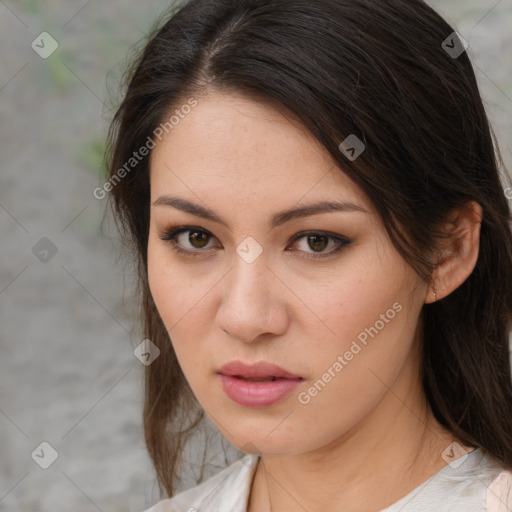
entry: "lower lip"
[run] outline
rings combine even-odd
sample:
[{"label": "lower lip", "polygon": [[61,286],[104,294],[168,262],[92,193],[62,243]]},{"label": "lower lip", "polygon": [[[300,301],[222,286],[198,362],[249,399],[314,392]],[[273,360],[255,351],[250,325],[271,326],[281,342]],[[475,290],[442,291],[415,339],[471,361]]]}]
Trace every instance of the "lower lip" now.
[{"label": "lower lip", "polygon": [[291,393],[300,383],[303,379],[280,379],[273,381],[263,382],[247,381],[231,376],[219,374],[221,379],[224,391],[233,401],[241,405],[251,407],[267,407],[281,400]]}]

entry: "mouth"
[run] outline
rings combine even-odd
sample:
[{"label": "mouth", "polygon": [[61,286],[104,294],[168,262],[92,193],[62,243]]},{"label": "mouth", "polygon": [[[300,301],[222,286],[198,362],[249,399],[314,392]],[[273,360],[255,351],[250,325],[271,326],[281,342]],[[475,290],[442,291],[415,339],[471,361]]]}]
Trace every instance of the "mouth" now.
[{"label": "mouth", "polygon": [[293,378],[277,377],[273,376],[263,377],[245,377],[241,375],[232,375],[229,377],[238,378],[236,379],[242,380],[246,382],[272,382],[280,380],[294,380],[299,381],[303,380],[302,377]]},{"label": "mouth", "polygon": [[242,363],[244,362],[238,360],[231,361],[221,367],[217,372],[222,375],[250,382],[274,382],[277,380],[304,380],[301,376],[292,373],[276,365],[266,361],[262,361],[251,364]]},{"label": "mouth", "polygon": [[238,374],[226,374],[218,372],[223,390],[230,399],[238,404],[246,407],[259,408],[270,407],[289,396],[300,384],[304,379],[301,377],[280,377],[273,375],[250,377]]}]

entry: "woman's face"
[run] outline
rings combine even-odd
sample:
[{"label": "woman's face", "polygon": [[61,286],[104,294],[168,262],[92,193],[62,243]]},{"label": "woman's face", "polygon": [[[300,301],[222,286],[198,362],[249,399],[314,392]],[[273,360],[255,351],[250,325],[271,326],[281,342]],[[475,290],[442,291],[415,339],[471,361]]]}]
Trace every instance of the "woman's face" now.
[{"label": "woman's face", "polygon": [[[148,246],[148,271],[151,292],[183,371],[200,404],[228,440],[242,451],[275,454],[294,454],[326,447],[373,417],[392,422],[403,402],[389,399],[390,391],[403,397],[418,384],[417,323],[428,288],[393,248],[370,202],[299,123],[292,122],[272,108],[240,96],[213,94],[203,97],[156,146],[151,157],[151,216]],[[255,383],[219,375],[224,364],[237,360],[248,365],[264,361],[278,366],[302,379]],[[299,211],[317,203],[345,203],[338,210],[326,211]],[[197,215],[180,208],[176,199],[194,205]],[[184,230],[173,235],[179,253],[167,238],[176,227]],[[205,210],[218,220],[198,214]]]}]

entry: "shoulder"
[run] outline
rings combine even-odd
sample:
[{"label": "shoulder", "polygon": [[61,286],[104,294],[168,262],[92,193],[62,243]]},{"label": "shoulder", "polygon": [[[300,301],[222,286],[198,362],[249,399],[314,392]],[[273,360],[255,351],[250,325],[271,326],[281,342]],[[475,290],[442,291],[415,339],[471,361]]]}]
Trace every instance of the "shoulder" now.
[{"label": "shoulder", "polygon": [[201,484],[186,490],[176,495],[172,498],[161,501],[144,512],[218,512],[218,510],[229,510],[233,512],[245,512],[245,507],[258,457],[253,455],[247,454]]},{"label": "shoulder", "polygon": [[512,512],[512,471],[501,471],[494,479],[487,488],[486,497],[486,512]]},{"label": "shoulder", "polygon": [[453,461],[404,497],[380,512],[429,512],[434,510],[438,512],[512,512],[512,472],[499,461],[482,449],[478,448]]}]

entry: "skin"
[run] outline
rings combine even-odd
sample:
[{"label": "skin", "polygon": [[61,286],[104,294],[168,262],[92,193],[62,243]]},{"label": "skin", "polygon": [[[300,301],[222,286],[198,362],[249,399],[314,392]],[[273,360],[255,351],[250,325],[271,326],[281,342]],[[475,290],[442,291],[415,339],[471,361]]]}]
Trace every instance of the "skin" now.
[{"label": "skin", "polygon": [[[210,92],[154,149],[151,156],[151,214],[148,253],[149,284],[156,306],[168,331],[181,368],[200,404],[225,437],[240,450],[263,455],[255,473],[247,510],[253,512],[377,511],[397,501],[447,464],[440,455],[454,439],[432,418],[419,379],[420,312],[425,303],[434,300],[433,290],[406,264],[391,244],[368,198],[355,186],[307,131],[298,123],[272,107],[241,96]],[[250,363],[266,360],[304,378],[298,389],[282,401],[266,408],[250,408],[235,403],[224,393],[217,370],[227,362],[237,359]],[[475,202],[453,216],[459,238],[456,244],[444,246],[435,275],[437,301],[460,285],[475,266],[478,250],[481,210]],[[402,308],[307,405],[299,402],[297,394],[308,390],[350,347],[360,332],[372,326],[397,302]],[[267,223],[276,212],[327,199],[349,201],[366,211],[332,212],[296,219],[270,230]],[[227,221],[228,227],[166,205],[153,205],[163,195],[180,197],[207,207]],[[170,227],[194,226],[203,230],[191,241],[194,230],[180,234],[178,242],[184,249],[201,253],[197,258],[175,253],[170,243],[160,239]],[[309,231],[325,231],[351,240],[339,252],[328,254],[337,247],[336,240],[324,239],[308,244],[307,236],[291,243],[294,234]],[[264,250],[250,265],[236,253],[237,247],[250,235]],[[325,258],[306,259],[322,252]]]}]

